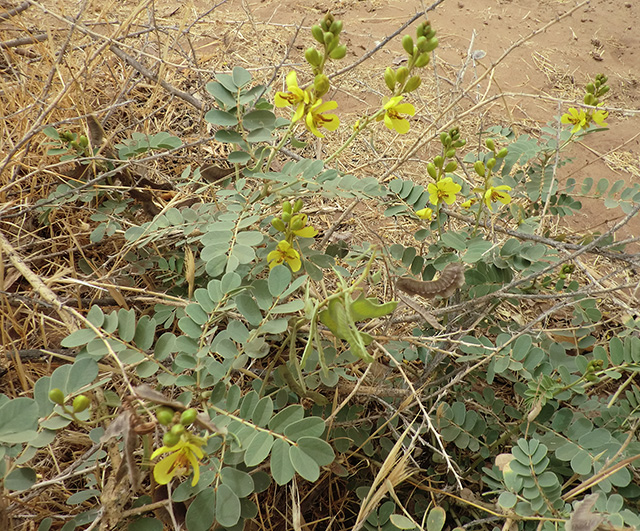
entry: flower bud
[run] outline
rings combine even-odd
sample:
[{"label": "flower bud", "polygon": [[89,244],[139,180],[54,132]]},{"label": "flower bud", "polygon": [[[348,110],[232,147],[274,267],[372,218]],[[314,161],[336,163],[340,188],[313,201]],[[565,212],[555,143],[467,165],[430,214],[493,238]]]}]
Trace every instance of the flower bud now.
[{"label": "flower bud", "polygon": [[315,40],[322,44],[324,44],[324,33],[320,25],[313,25],[311,28],[311,33]]},{"label": "flower bud", "polygon": [[403,90],[406,93],[412,92],[418,88],[421,84],[421,78],[418,76],[412,76],[407,82]]},{"label": "flower bud", "polygon": [[452,158],[454,157],[456,153],[456,149],[455,148],[451,148],[453,149],[449,149],[445,154],[445,157],[448,158]]},{"label": "flower bud", "polygon": [[291,225],[291,229],[294,231],[300,230],[304,228],[305,226],[305,220],[303,216],[304,215],[297,215],[292,218]]},{"label": "flower bud", "polygon": [[313,67],[317,67],[321,64],[321,60],[320,56],[318,52],[314,47],[309,47],[305,52],[305,58],[309,64]]},{"label": "flower bud", "polygon": [[434,164],[432,163],[428,163],[427,166],[427,171],[430,176],[434,179],[437,179],[437,170]]},{"label": "flower bud", "polygon": [[50,390],[48,396],[50,401],[54,403],[59,405],[63,405],[65,400],[65,398],[64,394],[61,389],[57,388],[55,388]]},{"label": "flower bud", "polygon": [[444,164],[444,158],[441,156],[436,156],[433,161],[435,166],[438,168],[442,168]]},{"label": "flower bud", "polygon": [[454,147],[459,148],[463,147],[465,146],[467,141],[463,139],[464,140],[459,140],[454,143]]},{"label": "flower bud", "polygon": [[286,228],[285,224],[282,219],[275,217],[271,220],[271,224],[277,231],[281,232],[285,232]]},{"label": "flower bud", "polygon": [[487,169],[492,170],[495,166],[497,162],[496,158],[491,158],[486,162]]},{"label": "flower bud", "polygon": [[297,199],[294,204],[293,207],[293,211],[294,213],[298,212],[302,209],[304,204],[302,199]]},{"label": "flower bud", "polygon": [[410,55],[412,55],[414,46],[413,40],[411,36],[409,35],[405,35],[402,40],[402,45],[405,51]]},{"label": "flower bud", "polygon": [[72,405],[74,413],[79,413],[87,409],[90,404],[90,400],[87,396],[83,395],[79,395],[74,398]]},{"label": "flower bud", "polygon": [[398,68],[396,71],[396,82],[402,85],[407,80],[409,73],[409,72],[408,68],[403,66],[403,67]]},{"label": "flower bud", "polygon": [[291,217],[291,213],[289,212],[283,212],[282,217],[282,221],[286,223],[287,223],[290,221]]},{"label": "flower bud", "polygon": [[327,31],[328,31],[334,21],[334,17],[331,13],[327,13],[324,18],[322,22],[322,27]]},{"label": "flower bud", "polygon": [[495,144],[493,139],[489,138],[487,140],[486,138],[485,144],[488,149],[494,152],[495,152]]},{"label": "flower bud", "polygon": [[324,43],[327,47],[331,47],[331,45],[336,37],[335,38],[334,34],[329,31],[325,31],[323,37]]},{"label": "flower bud", "polygon": [[442,145],[446,147],[447,146],[451,143],[451,140],[448,133],[446,132],[442,132],[440,135],[440,140]]},{"label": "flower bud", "polygon": [[182,412],[180,419],[180,424],[184,426],[188,426],[193,423],[196,419],[197,415],[197,410],[193,408],[190,408]]},{"label": "flower bud", "polygon": [[446,173],[450,173],[456,170],[458,166],[456,161],[451,161],[445,166],[444,171]]},{"label": "flower bud", "polygon": [[158,421],[161,425],[167,426],[172,423],[175,412],[169,407],[164,406],[159,408],[156,412],[156,417]]},{"label": "flower bud", "polygon": [[589,93],[585,95],[584,99],[584,103],[587,105],[596,105],[598,100],[597,100],[593,94],[589,94]]},{"label": "flower bud", "polygon": [[163,444],[167,447],[172,447],[176,445],[180,442],[180,436],[172,433],[173,432],[167,432],[163,437]]},{"label": "flower bud", "polygon": [[283,212],[287,213],[291,213],[292,211],[292,205],[290,201],[284,201],[282,205],[282,208]]},{"label": "flower bud", "polygon": [[314,80],[314,88],[316,93],[316,97],[319,98],[328,92],[330,88],[330,84],[329,80],[327,76],[323,74],[318,74]]},{"label": "flower bud", "polygon": [[176,424],[171,428],[170,433],[171,433],[178,436],[182,435],[185,431],[185,429],[184,425],[180,424]]},{"label": "flower bud", "polygon": [[497,158],[504,158],[508,154],[508,150],[505,146],[505,148],[502,148],[496,155]]},{"label": "flower bud", "polygon": [[415,66],[419,68],[427,66],[430,61],[430,57],[429,52],[422,52],[418,57],[415,62]]},{"label": "flower bud", "polygon": [[329,54],[331,58],[335,60],[339,60],[345,57],[346,56],[346,52],[347,50],[346,45],[340,45],[333,49],[330,54]]},{"label": "flower bud", "polygon": [[486,172],[485,167],[482,161],[479,160],[474,163],[474,169],[477,174],[481,177],[485,178]]},{"label": "flower bud", "polygon": [[438,47],[439,43],[438,39],[434,37],[428,40],[425,51],[426,52],[428,53],[434,50]]},{"label": "flower bud", "polygon": [[87,136],[83,135],[82,134],[79,138],[79,145],[84,148],[86,148],[87,147],[89,142]]},{"label": "flower bud", "polygon": [[591,94],[595,94],[596,87],[595,86],[593,83],[587,83],[586,87],[586,92]]},{"label": "flower bud", "polygon": [[456,126],[449,131],[449,135],[452,139],[453,140],[458,140],[460,136],[460,133],[458,128]]},{"label": "flower bud", "polygon": [[389,90],[394,91],[396,82],[396,78],[395,74],[391,68],[392,67],[387,67],[384,74],[384,79],[386,84],[389,89]]},{"label": "flower bud", "polygon": [[426,48],[427,48],[428,40],[426,37],[422,36],[418,38],[416,45],[417,48],[421,53],[427,51]]},{"label": "flower bud", "polygon": [[605,85],[601,87],[599,91],[599,95],[601,96],[607,93],[610,89],[611,88],[607,85]]},{"label": "flower bud", "polygon": [[338,36],[341,32],[343,28],[343,22],[340,20],[335,20],[331,25],[329,29],[329,30],[333,35]]}]

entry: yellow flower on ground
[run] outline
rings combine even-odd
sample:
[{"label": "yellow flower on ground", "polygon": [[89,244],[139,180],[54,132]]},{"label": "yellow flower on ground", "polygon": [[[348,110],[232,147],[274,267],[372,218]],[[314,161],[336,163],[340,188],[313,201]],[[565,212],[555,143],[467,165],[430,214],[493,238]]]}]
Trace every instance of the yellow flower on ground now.
[{"label": "yellow flower on ground", "polygon": [[483,199],[489,210],[492,210],[491,203],[497,201],[498,201],[504,204],[507,204],[511,202],[511,196],[506,192],[512,189],[510,186],[504,185],[500,185],[495,187],[491,186],[486,191]]},{"label": "yellow flower on ground", "polygon": [[151,461],[160,455],[168,453],[169,455],[165,457],[154,466],[153,471],[154,477],[157,483],[163,485],[169,483],[174,476],[179,475],[185,475],[192,467],[193,473],[192,487],[198,483],[200,475],[199,468],[199,459],[205,457],[200,447],[204,444],[204,440],[187,434],[182,436],[180,440],[176,445],[171,447],[163,446],[154,451],[151,456]]},{"label": "yellow flower on ground", "polygon": [[287,88],[288,92],[277,92],[274,100],[276,107],[297,106],[291,122],[296,122],[301,119],[304,113],[305,104],[310,102],[310,94],[305,90],[300,89],[297,83],[297,76],[295,71],[291,71],[287,76],[286,79]]},{"label": "yellow flower on ground", "polygon": [[287,263],[293,272],[297,272],[301,267],[301,262],[299,253],[292,247],[290,243],[285,240],[279,242],[276,248],[268,254],[267,259],[269,263],[269,267],[272,268],[285,262]]},{"label": "yellow flower on ground", "polygon": [[415,212],[415,213],[418,217],[419,218],[425,220],[431,220],[433,215],[433,210],[430,208],[424,208],[422,209]]},{"label": "yellow flower on ground", "polygon": [[308,238],[312,238],[316,236],[319,232],[312,226],[307,224],[308,220],[308,216],[305,214],[296,214],[291,218],[290,225],[294,234],[299,237]]},{"label": "yellow flower on ground", "polygon": [[569,108],[569,113],[565,114],[561,118],[561,123],[568,124],[573,124],[574,126],[571,131],[571,133],[575,133],[586,126],[586,120],[587,120],[585,112],[582,110],[578,111],[577,109],[573,108]]},{"label": "yellow flower on ground", "polygon": [[451,177],[447,177],[442,179],[435,184],[431,182],[428,186],[428,191],[430,195],[429,201],[433,204],[436,205],[443,201],[447,204],[450,205],[454,203],[456,199],[456,195],[462,188],[459,184],[455,183]]},{"label": "yellow flower on ground", "polygon": [[412,104],[406,103],[399,103],[403,100],[403,96],[396,96],[389,99],[389,100],[383,107],[386,114],[378,116],[377,121],[384,120],[386,127],[400,134],[404,134],[408,132],[410,128],[409,121],[399,113],[407,114],[412,116],[415,115],[415,108]]},{"label": "yellow flower on ground", "polygon": [[318,130],[323,127],[331,131],[336,130],[339,126],[339,118],[334,114],[321,114],[327,111],[337,108],[338,104],[334,101],[330,101],[323,103],[321,99],[312,104],[308,111],[305,119],[307,128],[311,133],[320,138],[324,138],[324,134]]},{"label": "yellow flower on ground", "polygon": [[591,120],[599,126],[602,127],[606,127],[609,125],[604,122],[604,121],[608,116],[608,112],[603,110],[596,110],[591,116]]},{"label": "yellow flower on ground", "polygon": [[461,204],[461,207],[465,208],[469,208],[477,202],[477,198],[472,198],[466,201]]}]

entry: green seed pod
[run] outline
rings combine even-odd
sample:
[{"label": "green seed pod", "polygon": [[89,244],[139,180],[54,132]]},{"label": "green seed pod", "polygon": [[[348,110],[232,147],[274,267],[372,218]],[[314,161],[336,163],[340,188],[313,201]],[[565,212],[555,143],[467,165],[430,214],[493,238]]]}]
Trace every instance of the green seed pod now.
[{"label": "green seed pod", "polygon": [[396,71],[396,80],[401,86],[406,81],[409,75],[409,71],[408,68],[403,66],[403,67],[398,68]]},{"label": "green seed pod", "polygon": [[421,84],[421,78],[418,76],[412,76],[406,83],[404,89],[402,90],[406,93],[412,92],[416,90]]},{"label": "green seed pod", "polygon": [[486,138],[485,144],[488,149],[494,152],[495,152],[495,144],[493,139],[489,138],[487,140]]},{"label": "green seed pod", "polygon": [[425,52],[430,52],[434,50],[438,47],[439,43],[438,39],[434,37],[429,39],[427,44],[426,47]]},{"label": "green seed pod", "polygon": [[271,220],[272,227],[273,226],[277,231],[281,232],[285,232],[286,228],[285,224],[282,219],[275,217]]},{"label": "green seed pod", "polygon": [[482,161],[479,160],[474,163],[474,169],[475,171],[479,176],[484,178],[486,174],[486,170],[484,165]]},{"label": "green seed pod", "polygon": [[445,166],[444,171],[446,173],[450,173],[456,170],[458,166],[456,161],[451,161]]},{"label": "green seed pod", "polygon": [[284,201],[282,205],[282,208],[283,212],[287,213],[291,213],[292,211],[292,205],[290,201]]},{"label": "green seed pod", "polygon": [[302,210],[304,204],[302,199],[297,199],[294,204],[293,207],[293,212],[296,213]]},{"label": "green seed pod", "polygon": [[343,28],[343,22],[340,20],[335,20],[331,25],[329,29],[330,32],[336,36],[338,36],[341,32]]},{"label": "green seed pod", "polygon": [[173,420],[175,414],[174,410],[166,406],[162,406],[156,410],[156,417],[159,423],[164,426],[167,426],[171,424]]},{"label": "green seed pod", "polygon": [[180,424],[184,426],[188,426],[193,423],[196,419],[197,415],[197,410],[193,408],[190,408],[182,412],[180,419]]},{"label": "green seed pod", "polygon": [[387,67],[384,74],[384,79],[386,84],[389,89],[389,90],[394,91],[396,82],[396,78],[395,74],[391,68]]},{"label": "green seed pod", "polygon": [[432,163],[428,163],[427,166],[427,171],[431,178],[435,179],[437,178],[437,171],[436,166]]},{"label": "green seed pod", "polygon": [[321,59],[318,51],[313,47],[309,47],[305,52],[305,58],[309,64],[313,67],[318,67],[321,63]]},{"label": "green seed pod", "polygon": [[319,25],[314,25],[311,27],[311,31],[312,35],[316,41],[322,44],[324,44],[324,32],[321,26]]},{"label": "green seed pod", "polygon": [[180,435],[173,434],[172,432],[167,432],[163,437],[163,442],[164,446],[168,447],[172,447],[176,445],[180,442]]},{"label": "green seed pod", "polygon": [[430,57],[429,52],[422,52],[418,57],[415,62],[415,66],[419,68],[420,68],[424,67],[428,65],[430,61]]},{"label": "green seed pod", "polygon": [[282,221],[288,224],[291,219],[291,214],[287,212],[284,212],[282,215]]},{"label": "green seed pod", "polygon": [[333,49],[330,54],[329,54],[332,59],[337,60],[343,59],[346,55],[347,48],[346,45],[340,45]]},{"label": "green seed pod", "polygon": [[173,425],[170,431],[170,433],[171,433],[178,436],[182,435],[185,431],[185,429],[184,425],[180,424],[176,424],[174,425]]},{"label": "green seed pod", "polygon": [[502,148],[496,155],[497,158],[505,158],[508,153],[508,149],[506,148]]},{"label": "green seed pod", "polygon": [[591,94],[595,94],[596,87],[595,86],[593,83],[587,83],[586,87],[586,92]]},{"label": "green seed pod", "polygon": [[436,156],[433,161],[434,165],[438,168],[442,168],[444,164],[444,158],[441,156]]},{"label": "green seed pod", "polygon": [[414,46],[413,40],[411,36],[409,35],[405,35],[402,40],[402,45],[405,51],[410,55],[412,55]]},{"label": "green seed pod", "polygon": [[63,405],[65,400],[65,397],[63,392],[59,388],[55,388],[50,390],[48,396],[50,401],[54,403],[59,405]]},{"label": "green seed pod", "polygon": [[456,153],[456,149],[455,148],[451,148],[453,149],[449,149],[445,154],[445,157],[448,158],[452,158],[454,157]]},{"label": "green seed pod", "polygon": [[83,395],[79,395],[74,398],[73,403],[73,413],[79,413],[85,410],[89,407],[91,401],[87,396]]},{"label": "green seed pod", "polygon": [[320,98],[321,97],[328,92],[330,88],[330,84],[329,80],[327,76],[323,74],[318,74],[314,80],[314,88],[316,93],[316,97]]},{"label": "green seed pod", "polygon": [[496,158],[491,158],[486,162],[487,169],[492,170],[495,166],[497,162]]}]

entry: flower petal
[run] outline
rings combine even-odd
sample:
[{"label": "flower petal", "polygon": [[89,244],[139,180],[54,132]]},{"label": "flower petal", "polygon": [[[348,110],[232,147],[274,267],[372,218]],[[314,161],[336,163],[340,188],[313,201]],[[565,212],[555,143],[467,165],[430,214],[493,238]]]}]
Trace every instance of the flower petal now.
[{"label": "flower petal", "polygon": [[168,484],[178,471],[174,466],[175,463],[181,455],[181,451],[177,451],[164,458],[155,465],[153,469],[153,474],[155,479],[158,484],[163,485]]}]

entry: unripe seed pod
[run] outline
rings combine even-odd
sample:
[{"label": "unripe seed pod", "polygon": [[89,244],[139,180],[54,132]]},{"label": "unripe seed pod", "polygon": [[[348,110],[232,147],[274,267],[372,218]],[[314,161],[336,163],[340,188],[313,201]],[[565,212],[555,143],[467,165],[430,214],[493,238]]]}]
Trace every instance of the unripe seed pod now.
[{"label": "unripe seed pod", "polygon": [[302,209],[304,204],[302,199],[297,199],[294,204],[293,207],[293,211],[294,213],[298,212]]},{"label": "unripe seed pod", "polygon": [[157,409],[156,413],[156,417],[158,421],[161,425],[167,426],[171,424],[173,420],[175,412],[169,407],[164,406]]},{"label": "unripe seed pod", "polygon": [[449,149],[445,154],[445,157],[448,158],[452,158],[454,157],[456,153],[456,149],[455,148],[451,148],[453,149]]},{"label": "unripe seed pod", "polygon": [[282,217],[282,221],[286,223],[288,223],[289,222],[291,218],[291,214],[287,212],[283,212]]},{"label": "unripe seed pod", "polygon": [[311,28],[311,33],[315,40],[322,44],[324,44],[324,33],[322,27],[319,25],[313,25]]},{"label": "unripe seed pod", "polygon": [[489,170],[492,170],[495,166],[497,162],[496,158],[491,158],[487,161],[486,165]]},{"label": "unripe seed pod", "polygon": [[402,45],[405,51],[410,55],[412,55],[414,46],[413,40],[411,36],[409,35],[405,35],[402,40]]},{"label": "unripe seed pod", "polygon": [[438,178],[437,177],[437,171],[436,166],[432,163],[428,163],[427,166],[427,171],[430,176],[434,179]]},{"label": "unripe seed pod", "polygon": [[488,149],[494,152],[495,152],[495,144],[493,140],[494,139],[489,138],[487,140],[486,138],[485,144]]},{"label": "unripe seed pod", "polygon": [[283,201],[282,208],[283,212],[287,213],[291,213],[292,211],[292,205],[290,201],[285,201],[284,203]]},{"label": "unripe seed pod", "polygon": [[450,173],[456,170],[458,166],[456,161],[451,161],[445,166],[444,171],[446,173]]},{"label": "unripe seed pod", "polygon": [[172,447],[176,445],[180,442],[180,435],[173,434],[172,432],[167,432],[163,437],[163,444],[167,447]]},{"label": "unripe seed pod", "polygon": [[387,67],[384,74],[384,79],[386,84],[389,89],[389,90],[394,91],[396,82],[396,78],[395,74],[391,68]]},{"label": "unripe seed pod", "polygon": [[319,53],[314,47],[309,47],[305,52],[305,58],[310,65],[314,67],[318,67],[321,63],[321,59]]},{"label": "unripe seed pod", "polygon": [[286,228],[285,224],[282,219],[275,217],[271,220],[272,227],[273,226],[277,231],[281,232],[285,232]]},{"label": "unripe seed pod", "polygon": [[55,388],[50,390],[48,395],[49,399],[50,400],[54,403],[59,405],[63,405],[65,400],[65,398],[64,394],[61,389],[57,388]]},{"label": "unripe seed pod", "polygon": [[73,412],[76,413],[82,412],[88,408],[90,404],[90,400],[87,396],[83,395],[79,395],[74,398],[73,403]]},{"label": "unripe seed pod", "polygon": [[346,55],[347,48],[346,45],[340,45],[331,51],[330,56],[332,59],[337,60],[343,59]]},{"label": "unripe seed pod", "polygon": [[180,424],[176,424],[171,428],[170,433],[171,433],[178,436],[182,435],[185,431],[185,429],[184,425]]},{"label": "unripe seed pod", "polygon": [[485,177],[486,173],[485,167],[482,161],[479,160],[474,163],[474,169],[477,174],[481,177]]},{"label": "unripe seed pod", "polygon": [[197,410],[193,408],[190,408],[182,412],[180,419],[180,424],[184,426],[188,426],[193,423],[196,419],[197,415]]},{"label": "unripe seed pod", "polygon": [[505,148],[502,148],[496,155],[497,158],[504,158],[508,154],[508,150],[505,146]]},{"label": "unripe seed pod", "polygon": [[335,20],[331,25],[329,29],[330,32],[336,36],[340,34],[343,28],[343,22],[340,20]]},{"label": "unripe seed pod", "polygon": [[444,158],[441,156],[436,156],[433,161],[434,165],[438,168],[442,168],[444,164]]},{"label": "unripe seed pod", "polygon": [[404,90],[405,93],[413,92],[415,90],[421,85],[421,78],[418,76],[412,76],[407,82],[405,85]]},{"label": "unripe seed pod", "polygon": [[419,68],[421,68],[427,66],[430,61],[430,57],[429,52],[422,52],[418,57],[415,62],[415,66]]},{"label": "unripe seed pod", "polygon": [[403,66],[403,67],[398,68],[396,72],[396,82],[402,85],[407,79],[409,75],[409,71],[408,68]]}]

